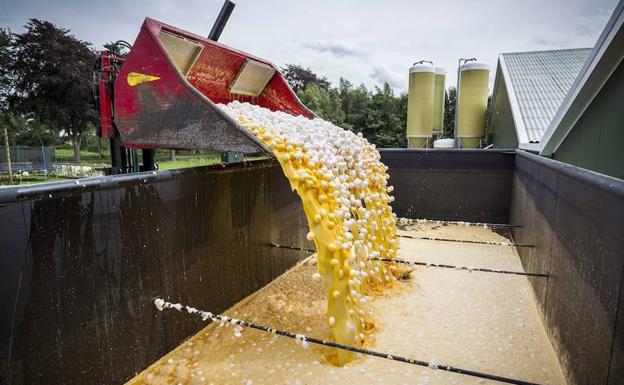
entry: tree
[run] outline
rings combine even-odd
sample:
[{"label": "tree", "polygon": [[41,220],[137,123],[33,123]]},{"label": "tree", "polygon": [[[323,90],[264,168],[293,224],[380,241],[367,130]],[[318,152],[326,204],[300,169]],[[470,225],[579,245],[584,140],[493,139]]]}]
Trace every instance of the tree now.
[{"label": "tree", "polygon": [[0,113],[8,111],[8,101],[7,99],[10,92],[11,76],[10,70],[13,59],[11,49],[13,41],[10,31],[6,29],[0,28]]},{"label": "tree", "polygon": [[366,127],[362,130],[365,137],[380,147],[406,147],[406,139],[405,134],[406,124],[405,122],[407,99],[405,95],[399,98],[394,97],[394,92],[388,83],[384,83],[383,88],[376,87],[375,93],[372,96],[370,101]]},{"label": "tree", "polygon": [[10,68],[13,58],[11,50],[12,42],[12,35],[8,30],[0,28],[0,134],[4,137],[2,142],[5,146],[9,183],[12,184],[13,180],[10,153],[10,139],[9,128],[11,116],[8,110],[8,101],[7,99],[10,92],[11,83],[10,72]]},{"label": "tree", "polygon": [[331,84],[326,77],[321,77],[316,74],[309,68],[305,68],[300,65],[286,64],[281,70],[283,75],[295,93],[306,89],[310,84],[314,84],[321,89],[325,91],[329,90]]},{"label": "tree", "polygon": [[443,136],[446,138],[453,138],[454,136],[455,115],[456,101],[456,87],[449,87],[445,95],[445,102],[444,121]]},{"label": "tree", "polygon": [[344,127],[355,132],[361,132],[366,125],[366,121],[370,96],[368,91],[362,83],[356,90],[349,81],[343,78],[340,78],[338,88],[342,104],[342,109],[345,115],[345,123]]},{"label": "tree", "polygon": [[320,117],[335,124],[340,126],[344,124],[344,113],[341,107],[341,102],[339,92],[333,88],[328,91],[321,88],[314,83],[310,83],[304,90],[298,92],[297,94],[303,104],[305,105],[313,111]]},{"label": "tree", "polygon": [[128,55],[130,48],[131,50],[131,45],[125,41],[122,40],[114,42],[110,42],[103,44],[104,48],[105,48],[110,51],[111,54],[122,57],[126,57]]},{"label": "tree", "polygon": [[24,118],[23,116],[20,116],[15,119],[16,124],[11,127],[15,133],[15,144],[25,146],[52,146],[62,144],[61,140],[58,135],[51,131],[46,124],[42,122],[35,117]]},{"label": "tree", "polygon": [[81,137],[89,122],[95,123],[97,114],[92,103],[91,86],[92,68],[95,56],[90,47],[90,43],[77,39],[65,29],[56,27],[52,23],[31,18],[25,27],[26,31],[21,34],[14,34],[13,50],[15,59],[10,67],[14,78],[14,88],[10,100],[21,113],[33,113],[36,118],[47,126],[54,134],[67,136],[73,144],[75,161],[80,163],[80,147]]},{"label": "tree", "polygon": [[403,94],[397,97],[390,86],[386,82],[382,88],[376,87],[374,92],[368,91],[363,84],[356,88],[346,78],[340,78],[338,87],[332,87],[330,82],[324,77],[319,77],[310,70],[297,65],[286,65],[282,70],[289,83],[303,103],[320,117],[346,129],[363,134],[370,142],[375,144],[379,147],[406,147],[407,141],[405,136],[407,108],[407,95]]}]

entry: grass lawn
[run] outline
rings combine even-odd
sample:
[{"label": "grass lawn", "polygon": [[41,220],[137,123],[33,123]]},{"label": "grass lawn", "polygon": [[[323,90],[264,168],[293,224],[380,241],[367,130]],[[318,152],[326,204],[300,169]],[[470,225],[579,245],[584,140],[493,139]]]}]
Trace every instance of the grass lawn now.
[{"label": "grass lawn", "polygon": [[178,152],[174,161],[170,160],[170,151],[156,150],[155,160],[159,170],[167,170],[203,166],[215,164],[221,162],[220,154],[216,153],[204,153],[198,152],[194,154],[191,152]]},{"label": "grass lawn", "polygon": [[[155,160],[160,170],[176,169],[203,166],[221,163],[221,156],[219,153],[198,151],[194,153],[191,151],[177,151],[175,161],[170,161],[170,151],[166,150],[156,150]],[[108,151],[103,151],[101,159],[97,152],[92,152],[85,150],[81,150],[81,165],[96,167],[110,167],[110,156]],[[73,163],[73,149],[69,148],[57,148],[55,151],[57,162],[66,163]],[[247,160],[255,160],[264,157],[259,155],[252,155],[247,157]],[[139,161],[141,161],[141,156],[139,152]]]},{"label": "grass lawn", "polygon": [[157,161],[159,171],[160,170],[165,170],[186,168],[202,166],[210,165],[218,163],[222,163],[221,162],[220,158],[191,158],[187,159],[177,159],[174,161],[169,160],[165,160]]},{"label": "grass lawn", "polygon": [[[25,177],[24,176],[14,175],[14,185],[28,185],[44,183],[57,182],[67,180],[72,180],[72,178],[63,177],[51,175],[48,175],[47,178],[43,175],[35,175],[31,174]],[[2,175],[2,177],[0,180],[0,186],[8,186],[8,178],[6,175]]]},{"label": "grass lawn", "polygon": [[[194,154],[191,152],[177,152],[175,161],[170,161],[170,152],[165,150],[157,150],[155,160],[161,170],[202,166],[209,165],[221,162],[220,154],[216,153],[212,153],[198,152]],[[102,153],[101,160],[98,153],[84,150],[81,150],[81,164],[89,166],[100,167],[110,166],[110,156],[108,151]],[[56,150],[56,161],[59,162],[73,163],[73,149],[60,148]],[[141,157],[139,152],[139,161],[141,161]]]},{"label": "grass lawn", "polygon": [[[73,149],[56,148],[55,151],[56,156],[56,160],[60,162],[73,162],[74,156]],[[99,153],[95,152],[92,152],[84,150],[80,151],[81,156],[81,160],[85,161],[86,160],[95,160],[100,161]],[[102,160],[106,161],[107,157],[107,153],[102,153]]]},{"label": "grass lawn", "polygon": [[[85,150],[80,150],[81,158],[81,162],[80,164],[89,166],[100,167],[106,166],[109,162],[109,156],[107,152],[103,152],[101,160],[98,152],[92,152]],[[74,163],[74,156],[73,149],[59,148],[55,149],[56,161],[62,163]]]}]

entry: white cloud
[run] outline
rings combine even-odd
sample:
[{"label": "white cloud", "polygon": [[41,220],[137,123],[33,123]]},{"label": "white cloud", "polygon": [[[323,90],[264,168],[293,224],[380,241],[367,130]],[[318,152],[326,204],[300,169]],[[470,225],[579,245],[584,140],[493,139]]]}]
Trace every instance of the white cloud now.
[{"label": "white cloud", "polygon": [[[435,2],[416,2],[412,0],[396,0],[385,2],[374,0],[318,0],[314,2],[286,0],[235,0],[236,6],[220,40],[224,44],[269,60],[281,66],[287,63],[299,63],[327,77],[335,84],[343,76],[355,84],[363,83],[370,89],[385,79],[397,90],[407,88],[407,76],[410,65],[417,60],[427,59],[448,70],[447,87],[456,83],[457,60],[461,57],[475,57],[490,64],[492,83],[499,53],[529,50],[588,47],[594,44],[618,0],[484,0],[478,4],[461,0],[442,0]],[[105,42],[121,39],[133,42],[144,18],[148,16],[200,35],[207,35],[224,0],[154,0],[150,2],[133,2],[122,0],[92,1],[58,0],[53,2],[41,0],[0,0],[0,23],[18,33],[29,17],[35,17],[49,20],[72,31],[77,37],[100,46]],[[115,17],[110,17],[110,9],[115,9]]]},{"label": "white cloud", "polygon": [[323,53],[330,53],[339,58],[348,57],[355,57],[366,58],[367,54],[366,52],[358,48],[357,45],[336,39],[332,39],[328,40],[321,40],[313,42],[304,43],[302,47],[310,49]]},{"label": "white cloud", "polygon": [[407,76],[402,76],[401,74],[394,72],[389,69],[384,65],[374,67],[370,77],[375,80],[381,85],[386,82],[396,91],[400,92],[405,91],[406,88]]}]

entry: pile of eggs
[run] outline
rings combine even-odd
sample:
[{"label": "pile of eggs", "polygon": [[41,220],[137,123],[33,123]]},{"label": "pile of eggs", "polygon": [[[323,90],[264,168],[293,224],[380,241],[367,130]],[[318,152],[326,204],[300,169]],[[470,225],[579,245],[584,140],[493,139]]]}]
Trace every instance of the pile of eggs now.
[{"label": "pile of eggs", "polygon": [[[283,112],[276,112],[251,104],[235,101],[219,107],[264,143],[274,153],[290,183],[301,199],[310,228],[307,239],[315,244],[317,252],[318,272],[312,278],[323,279],[327,290],[328,308],[328,324],[333,341],[343,344],[361,346],[370,327],[365,308],[368,293],[394,279],[391,270],[375,258],[395,258],[399,247],[396,235],[396,216],[390,208],[392,187],[388,185],[387,167],[381,163],[379,152],[361,135],[343,129],[319,118],[311,119],[301,116],[293,116]],[[336,351],[334,356],[327,358],[334,364],[341,365],[353,359],[353,353],[346,351]]]}]

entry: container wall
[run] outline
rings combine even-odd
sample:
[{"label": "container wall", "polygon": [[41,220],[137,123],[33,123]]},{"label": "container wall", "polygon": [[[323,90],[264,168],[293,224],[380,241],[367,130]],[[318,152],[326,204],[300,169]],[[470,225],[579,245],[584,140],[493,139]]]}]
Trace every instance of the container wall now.
[{"label": "container wall", "polygon": [[443,220],[459,220],[475,222],[508,223],[508,219],[514,163],[514,152],[486,150],[449,150],[381,149],[381,159],[389,168],[390,179],[389,184],[395,186],[393,208],[398,217]]},{"label": "container wall", "polygon": [[511,223],[524,226],[514,229],[515,242],[535,244],[533,249],[522,248],[518,250],[526,271],[545,271],[551,275],[548,279],[530,278],[545,325],[570,384],[621,384],[624,377],[624,299],[622,292],[624,261],[624,181],[589,172],[575,167],[519,151],[517,154],[510,215]]},{"label": "container wall", "polygon": [[186,314],[156,311],[152,300],[157,296],[215,312],[222,311],[271,281],[305,256],[303,252],[271,248],[269,242],[305,246],[305,219],[296,194],[292,192],[277,163],[269,160],[252,163],[110,177],[4,190],[0,190],[0,344],[0,384],[108,384],[123,383],[206,324]]}]

